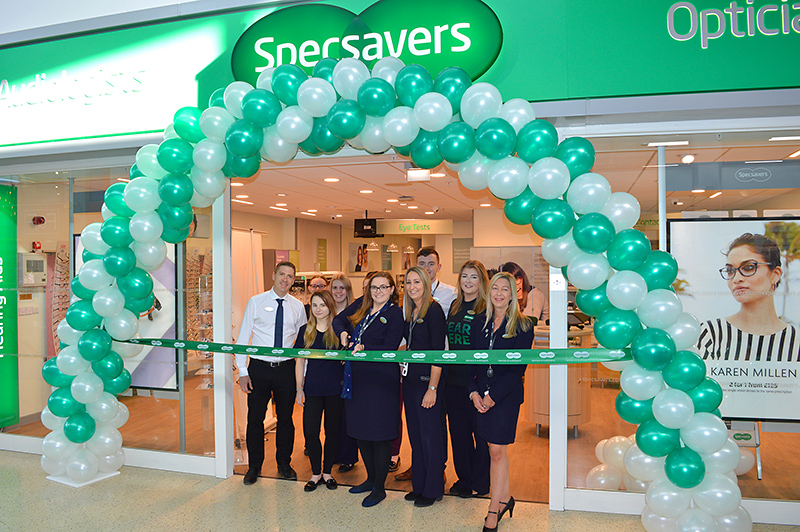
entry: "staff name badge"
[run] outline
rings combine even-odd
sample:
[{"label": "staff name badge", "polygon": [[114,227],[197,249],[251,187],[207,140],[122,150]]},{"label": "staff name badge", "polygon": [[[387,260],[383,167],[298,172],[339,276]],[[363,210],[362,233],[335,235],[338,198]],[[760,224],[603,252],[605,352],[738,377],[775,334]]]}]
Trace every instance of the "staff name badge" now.
[{"label": "staff name badge", "polygon": [[269,312],[276,310],[272,307],[270,306],[266,306],[268,307],[265,307],[265,310]]}]

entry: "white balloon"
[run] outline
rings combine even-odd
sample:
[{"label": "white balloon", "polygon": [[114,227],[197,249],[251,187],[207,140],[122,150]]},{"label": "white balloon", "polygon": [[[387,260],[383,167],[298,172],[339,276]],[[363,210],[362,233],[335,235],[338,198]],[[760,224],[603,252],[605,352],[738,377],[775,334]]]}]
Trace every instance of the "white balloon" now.
[{"label": "white balloon", "polygon": [[144,212],[155,211],[162,202],[158,193],[159,182],[149,177],[139,177],[126,184],[123,196],[125,202],[129,208],[136,212]]},{"label": "white balloon", "polygon": [[725,424],[719,417],[710,413],[700,412],[695,414],[687,424],[680,429],[680,436],[685,445],[695,451],[701,454],[711,454],[720,450],[726,444],[728,437],[728,432]]},{"label": "white balloon", "polygon": [[620,372],[622,371],[633,363],[633,360],[627,360],[625,361],[609,361],[601,362],[602,365],[611,371]]},{"label": "white balloon", "polygon": [[627,438],[623,436],[615,436],[608,439],[603,448],[603,462],[609,465],[615,469],[621,471],[625,471],[624,457],[628,448],[632,446],[632,442]]},{"label": "white balloon", "polygon": [[275,68],[271,67],[264,69],[258,76],[256,84],[256,88],[268,90],[268,91],[272,92],[272,76],[274,72]]},{"label": "white balloon", "polygon": [[599,462],[604,463],[603,452],[603,447],[608,440],[607,439],[603,439],[596,444],[595,450],[595,454]]},{"label": "white balloon", "polygon": [[98,456],[108,456],[114,454],[119,451],[122,445],[122,436],[118,429],[106,423],[102,423],[97,425],[94,435],[86,442],[86,448]]},{"label": "white balloon", "polygon": [[623,472],[623,481],[624,489],[627,491],[642,493],[645,493],[649,485],[647,481],[638,480],[626,472]]},{"label": "white balloon", "polygon": [[718,532],[751,532],[753,523],[750,515],[744,507],[740,506],[737,510],[730,514],[714,517],[717,527]]},{"label": "white balloon", "polygon": [[190,201],[190,206],[198,208],[206,208],[212,205],[216,199],[207,197],[200,194],[195,190],[194,190],[192,198]]},{"label": "white balloon", "polygon": [[700,324],[697,318],[693,315],[684,311],[678,318],[666,331],[674,341],[676,346],[676,350],[686,350],[696,345],[700,334]]},{"label": "white balloon", "polygon": [[57,335],[60,341],[69,345],[75,345],[84,332],[71,328],[65,319],[62,319],[59,323],[57,329]]},{"label": "white balloon", "polygon": [[83,404],[92,403],[99,399],[103,391],[103,383],[102,379],[90,370],[88,370],[74,377],[70,387],[72,395],[77,401]]},{"label": "white balloon", "polygon": [[225,141],[226,134],[228,129],[236,120],[234,116],[224,108],[212,106],[202,112],[199,122],[200,128],[202,132],[210,141],[220,143]]},{"label": "white balloon", "polygon": [[591,489],[616,490],[620,488],[622,481],[622,472],[606,464],[601,464],[596,466],[587,474],[586,481],[586,488]]},{"label": "white balloon", "polygon": [[[158,144],[147,144],[139,149],[135,157],[136,164],[140,171],[147,177],[158,181],[169,173],[160,164],[157,159]],[[132,183],[141,178],[136,178],[131,181]]]},{"label": "white balloon", "polygon": [[93,402],[86,404],[86,412],[98,423],[107,423],[113,421],[119,410],[119,401],[111,394],[105,391],[101,393],[99,398]]},{"label": "white balloon", "polygon": [[488,185],[489,172],[496,161],[492,160],[476,151],[469,159],[460,165],[459,174],[459,180],[463,186],[469,190],[478,191],[485,189]]},{"label": "white balloon", "polygon": [[697,508],[689,508],[676,519],[676,528],[677,532],[717,532],[716,524],[713,517],[707,513]]},{"label": "white balloon", "polygon": [[713,516],[723,516],[735,512],[738,508],[741,502],[741,492],[736,482],[724,475],[713,473],[707,473],[699,485],[692,489],[692,498],[697,507]]},{"label": "white balloon", "polygon": [[135,254],[138,263],[143,266],[146,271],[155,271],[159,269],[165,261],[167,254],[167,248],[166,243],[161,239],[151,243],[144,243],[134,242],[131,247]]},{"label": "white balloon", "polygon": [[530,168],[528,175],[528,183],[531,190],[535,195],[545,200],[556,199],[562,196],[567,190],[570,184],[570,175],[569,170],[565,163],[560,160],[553,157],[544,157],[533,164]]},{"label": "white balloon", "polygon": [[337,97],[335,89],[326,79],[311,77],[306,80],[300,85],[297,95],[298,105],[300,109],[312,117],[319,117],[326,116],[328,112],[337,101]]},{"label": "white balloon", "polygon": [[93,254],[102,255],[111,248],[110,246],[103,241],[101,235],[101,231],[102,223],[96,222],[87,225],[81,233],[81,242],[86,250]]},{"label": "white balloon", "polygon": [[630,194],[623,192],[616,192],[611,194],[610,198],[606,204],[599,212],[606,216],[613,223],[616,232],[632,228],[637,222],[639,218],[641,210],[640,206],[635,197]]},{"label": "white balloon", "polygon": [[671,483],[666,477],[663,477],[652,481],[647,490],[645,498],[647,506],[656,514],[667,518],[674,518],[680,516],[683,512],[687,510],[692,499],[691,491],[680,488]]},{"label": "white balloon", "polygon": [[442,94],[435,92],[430,92],[421,96],[416,102],[414,106],[414,116],[417,122],[422,129],[433,132],[441,131],[444,127],[448,125],[453,115],[453,110],[450,101]]},{"label": "white balloon", "polygon": [[475,129],[486,119],[498,116],[502,107],[502,97],[497,88],[490,84],[485,82],[481,82],[471,85],[465,92],[461,101],[460,111],[462,116],[462,120]]},{"label": "white balloon", "polygon": [[[362,141],[361,140],[360,135],[357,136],[346,140],[346,143],[352,147],[359,150],[364,150],[364,146]],[[382,128],[382,124],[381,122],[381,126]]]},{"label": "white balloon", "polygon": [[124,307],[125,299],[122,293],[115,286],[111,286],[97,291],[94,295],[92,301],[92,306],[95,312],[102,317],[109,317],[118,314]]},{"label": "white balloon", "polygon": [[594,212],[600,212],[608,202],[612,193],[610,185],[604,177],[598,174],[590,172],[579,176],[571,183],[567,192],[567,201],[576,213],[583,214]]},{"label": "white balloon", "polygon": [[658,289],[648,292],[642,304],[636,309],[639,319],[645,326],[662,329],[666,329],[675,324],[680,317],[683,311],[681,302],[677,295],[670,290],[664,289]]},{"label": "white balloon", "polygon": [[42,454],[51,460],[58,461],[66,459],[74,453],[78,449],[78,445],[70,441],[66,436],[62,430],[50,432],[42,441]]},{"label": "white balloon", "polygon": [[313,126],[313,117],[297,106],[289,106],[281,111],[277,118],[276,125],[276,129],[279,135],[285,140],[290,143],[297,144],[307,139],[311,133]]},{"label": "white balloon", "polygon": [[[40,415],[40,419],[43,425],[50,430],[53,431],[63,430],[64,423],[65,423],[67,418],[56,416],[51,412],[47,406],[45,406],[42,411]],[[737,464],[738,462],[738,450],[737,452]]]},{"label": "white balloon", "polygon": [[60,351],[56,358],[56,365],[59,370],[66,375],[73,376],[79,375],[88,369],[91,363],[85,359],[79,354],[77,346],[72,346],[68,346]]},{"label": "white balloon", "polygon": [[502,106],[498,116],[511,124],[517,134],[519,134],[520,130],[528,123],[535,119],[535,113],[532,105],[526,100],[520,98],[516,98],[505,102]]},{"label": "white balloon", "polygon": [[106,473],[110,473],[119,470],[124,465],[125,457],[124,449],[120,449],[115,453],[111,455],[98,457],[99,465],[99,471]]},{"label": "white balloon", "polygon": [[740,458],[737,466],[735,467],[734,472],[739,476],[745,475],[747,473],[754,467],[755,463],[755,457],[753,453],[749,450],[745,448],[740,448]]},{"label": "white balloon", "polygon": [[114,316],[103,319],[103,326],[112,338],[119,341],[131,339],[138,332],[138,316],[135,316],[129,309],[124,309]]},{"label": "white balloon", "polygon": [[155,241],[160,238],[163,231],[163,222],[158,214],[152,210],[147,212],[138,212],[130,219],[129,227],[131,235],[136,242],[145,243],[149,243]]},{"label": "white balloon", "polygon": [[129,418],[129,411],[127,407],[123,402],[119,402],[119,409],[117,415],[108,423],[110,426],[118,429],[125,425]]},{"label": "white balloon", "polygon": [[391,146],[407,146],[415,139],[419,132],[420,128],[414,116],[414,111],[411,107],[401,106],[390,110],[382,120],[382,130],[384,138]]},{"label": "white balloon", "polygon": [[662,425],[671,429],[679,429],[687,425],[694,415],[694,405],[688,394],[678,389],[667,389],[659,392],[654,398],[652,408],[655,419]]},{"label": "white balloon", "polygon": [[106,220],[116,215],[116,214],[111,211],[104,202],[101,207],[101,215],[104,221],[105,220]]},{"label": "white balloon", "polygon": [[584,290],[592,290],[602,285],[608,278],[611,269],[607,259],[603,254],[591,254],[579,251],[569,263],[567,267],[567,275],[571,283],[578,288]]},{"label": "white balloon", "polygon": [[646,280],[639,274],[630,270],[622,270],[614,274],[608,281],[606,288],[606,295],[613,306],[622,310],[633,310],[644,303],[648,294]]},{"label": "white balloon", "polygon": [[624,457],[625,469],[629,474],[638,480],[649,482],[664,477],[666,473],[664,469],[666,457],[653,457],[641,451],[634,443],[626,452]]},{"label": "white balloon", "polygon": [[[136,356],[142,351],[144,346],[142,345],[135,344],[123,342],[117,342],[112,340],[112,350],[118,354],[123,358],[131,358]],[[141,336],[137,334],[133,337],[136,338]]]},{"label": "white balloon", "polygon": [[204,172],[195,166],[190,173],[190,177],[195,191],[199,194],[209,198],[216,198],[223,194],[227,186],[227,181],[222,171],[210,173]]},{"label": "white balloon", "polygon": [[221,141],[217,141],[206,138],[198,142],[193,151],[193,162],[198,169],[204,172],[211,173],[220,171],[226,163],[227,155],[227,151]]},{"label": "white balloon", "polygon": [[399,71],[405,66],[404,62],[397,58],[392,56],[388,56],[380,59],[375,63],[372,70],[371,77],[381,78],[389,83],[394,87],[396,78]]},{"label": "white balloon", "polygon": [[234,117],[239,119],[243,117],[241,106],[242,101],[244,96],[253,89],[251,84],[241,81],[235,81],[228,85],[225,90],[223,98],[226,108]]},{"label": "white balloon", "polygon": [[382,119],[377,117],[367,116],[364,128],[358,137],[361,141],[363,148],[372,153],[381,153],[387,150],[392,146],[384,139],[382,131]]},{"label": "white balloon", "polygon": [[370,72],[366,65],[362,62],[353,58],[346,58],[339,61],[335,66],[333,70],[333,85],[337,92],[345,99],[357,100],[358,90],[363,83],[370,77]]},{"label": "white balloon", "polygon": [[705,469],[707,473],[715,473],[726,474],[736,469],[740,462],[741,456],[740,447],[729,437],[723,447],[714,453],[702,454],[703,461],[705,465]]},{"label": "white balloon", "polygon": [[67,476],[75,482],[82,483],[87,482],[96,476],[99,466],[97,457],[91,452],[85,449],[79,449],[69,457],[66,469]]},{"label": "white balloon", "polygon": [[675,532],[675,529],[677,518],[666,518],[659,515],[654,512],[648,507],[646,506],[642,513],[642,524],[646,531],[647,532]]},{"label": "white balloon", "polygon": [[79,280],[82,285],[89,290],[96,291],[111,286],[115,279],[105,269],[102,259],[91,259],[83,264],[78,274]]},{"label": "white balloon", "polygon": [[40,459],[40,464],[43,470],[49,475],[59,476],[65,474],[68,460],[67,458],[60,460],[53,460],[43,455],[42,455]]},{"label": "white balloon", "polygon": [[529,168],[523,160],[517,157],[509,156],[495,162],[489,170],[487,181],[488,186],[493,195],[502,199],[510,199],[520,195],[524,191],[527,186],[527,179]]},{"label": "white balloon", "polygon": [[279,163],[287,162],[293,159],[297,152],[298,145],[284,140],[278,133],[275,125],[265,129],[263,143],[261,151],[261,155],[266,159]]},{"label": "white balloon", "polygon": [[633,363],[622,371],[620,378],[620,385],[623,391],[630,397],[638,401],[645,401],[655,397],[663,389],[663,378],[660,371],[650,371],[643,368],[637,364]]},{"label": "white balloon", "polygon": [[560,268],[568,265],[572,259],[576,257],[581,251],[577,246],[572,236],[572,228],[568,233],[556,239],[544,239],[541,248],[542,255],[551,267]]}]

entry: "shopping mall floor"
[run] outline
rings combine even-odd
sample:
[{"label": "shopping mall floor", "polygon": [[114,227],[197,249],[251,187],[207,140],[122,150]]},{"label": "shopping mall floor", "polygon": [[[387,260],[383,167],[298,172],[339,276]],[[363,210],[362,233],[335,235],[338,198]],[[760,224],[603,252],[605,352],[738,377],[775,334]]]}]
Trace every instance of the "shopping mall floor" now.
[{"label": "shopping mall floor", "polygon": [[[333,532],[353,530],[386,532],[419,530],[436,531],[479,531],[487,508],[487,499],[461,499],[451,496],[429,508],[418,508],[403,500],[403,492],[390,490],[388,498],[376,507],[365,509],[360,506],[361,496],[349,494],[344,486],[332,492],[322,487],[311,493],[303,492],[303,482],[262,478],[253,486],[245,487],[239,474],[225,480],[208,477],[124,466],[120,475],[80,488],[73,488],[47,480],[39,465],[39,456],[0,451],[0,531],[80,531],[84,532],[205,531],[318,531]],[[583,532],[589,530],[642,531],[638,516],[572,512],[550,512],[545,504],[518,503],[513,518],[503,518],[498,529],[502,532],[539,530]],[[755,525],[755,532],[798,530],[789,526]]]}]

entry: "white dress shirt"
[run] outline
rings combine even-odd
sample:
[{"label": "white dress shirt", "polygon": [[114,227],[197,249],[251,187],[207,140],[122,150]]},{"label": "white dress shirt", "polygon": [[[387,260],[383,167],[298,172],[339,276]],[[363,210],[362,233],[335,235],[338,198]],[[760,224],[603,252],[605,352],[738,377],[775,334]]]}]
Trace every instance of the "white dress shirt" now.
[{"label": "white dress shirt", "polygon": [[[236,344],[271,347],[275,346],[274,337],[276,314],[278,306],[277,300],[278,296],[271,288],[269,291],[253,296],[247,303]],[[282,346],[286,348],[292,348],[300,328],[307,323],[307,319],[303,303],[294,297],[288,294],[282,298],[284,313]],[[237,353],[235,360],[240,376],[247,376],[247,355]],[[248,355],[254,358],[269,362],[280,362],[289,360],[289,357],[281,357],[258,355]]]},{"label": "white dress shirt", "polygon": [[437,301],[441,306],[444,312],[445,316],[447,316],[451,305],[457,296],[457,292],[455,287],[442,283],[437,279],[432,284],[431,290],[433,299]]}]

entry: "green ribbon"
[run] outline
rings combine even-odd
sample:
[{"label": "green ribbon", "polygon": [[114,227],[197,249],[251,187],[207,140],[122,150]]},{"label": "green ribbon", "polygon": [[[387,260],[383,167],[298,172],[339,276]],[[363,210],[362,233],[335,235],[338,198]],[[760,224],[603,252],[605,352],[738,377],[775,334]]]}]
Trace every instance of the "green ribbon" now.
[{"label": "green ribbon", "polygon": [[584,349],[569,348],[559,349],[484,350],[480,351],[467,350],[433,351],[435,350],[361,351],[353,354],[349,351],[279,348],[182,340],[137,338],[126,341],[133,344],[223,353],[331,360],[412,363],[455,364],[566,364],[632,360],[629,349],[604,349],[600,348]]}]

